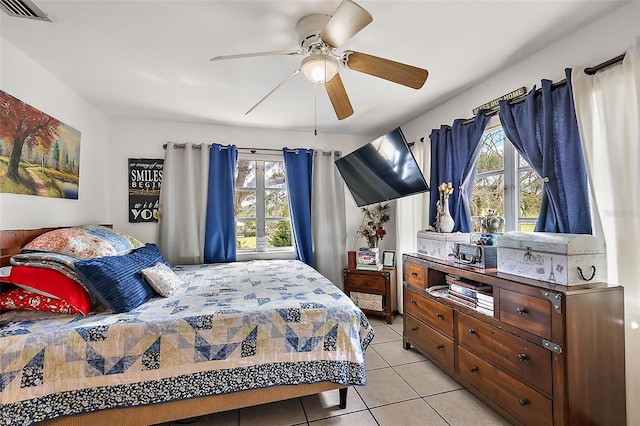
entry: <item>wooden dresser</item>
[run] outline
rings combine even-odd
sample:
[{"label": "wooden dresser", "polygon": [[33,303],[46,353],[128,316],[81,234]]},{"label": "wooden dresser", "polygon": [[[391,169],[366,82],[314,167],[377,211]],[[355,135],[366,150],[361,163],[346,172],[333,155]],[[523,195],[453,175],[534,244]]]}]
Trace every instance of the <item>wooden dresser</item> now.
[{"label": "wooden dresser", "polygon": [[[380,271],[368,271],[344,268],[343,273],[345,294],[354,300],[364,313],[368,315],[377,315],[384,316],[388,324],[392,324],[394,317],[397,312],[396,272],[395,268],[385,268]],[[361,306],[353,297],[352,292],[378,297],[380,301],[380,306],[376,308],[369,308]]]},{"label": "wooden dresser", "polygon": [[[493,270],[481,270],[438,261],[418,254],[403,255],[404,307],[404,343],[406,350],[412,346],[512,423],[534,425],[626,425],[625,382],[623,288],[602,283],[569,287],[503,274]],[[429,287],[446,285],[447,274],[491,286],[493,295],[493,317],[444,297],[435,297],[425,290]]]}]

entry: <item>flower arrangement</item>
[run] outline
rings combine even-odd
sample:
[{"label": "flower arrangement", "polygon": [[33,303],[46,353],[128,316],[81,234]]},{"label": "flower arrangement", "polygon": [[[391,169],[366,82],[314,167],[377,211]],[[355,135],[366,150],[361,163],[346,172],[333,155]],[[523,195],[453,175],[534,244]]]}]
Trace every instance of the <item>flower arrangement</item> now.
[{"label": "flower arrangement", "polygon": [[450,196],[453,192],[452,182],[444,183],[443,181],[438,187],[439,193],[440,191],[440,196],[441,200],[446,199]]},{"label": "flower arrangement", "polygon": [[379,204],[372,208],[362,208],[364,216],[362,224],[358,230],[358,234],[366,238],[370,248],[377,247],[378,241],[382,239],[386,235],[386,231],[383,226],[386,223],[390,220],[389,211],[389,204]]}]

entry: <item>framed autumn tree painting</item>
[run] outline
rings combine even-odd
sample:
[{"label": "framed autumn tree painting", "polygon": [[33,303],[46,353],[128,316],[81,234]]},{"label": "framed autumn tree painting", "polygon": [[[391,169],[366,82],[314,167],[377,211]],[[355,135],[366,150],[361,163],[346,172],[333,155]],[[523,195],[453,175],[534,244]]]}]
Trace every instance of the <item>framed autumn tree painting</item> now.
[{"label": "framed autumn tree painting", "polygon": [[61,198],[78,199],[80,155],[80,135],[79,131],[14,97],[0,90],[0,192],[25,194]]}]

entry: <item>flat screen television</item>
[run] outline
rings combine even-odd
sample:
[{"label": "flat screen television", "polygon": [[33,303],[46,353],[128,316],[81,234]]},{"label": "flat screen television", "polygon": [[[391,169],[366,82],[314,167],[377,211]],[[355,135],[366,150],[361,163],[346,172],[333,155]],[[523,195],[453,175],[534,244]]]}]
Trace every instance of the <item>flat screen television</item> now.
[{"label": "flat screen television", "polygon": [[429,191],[429,187],[422,173],[419,168],[400,128],[395,129],[335,161],[337,168],[359,207],[391,200],[423,192]]}]

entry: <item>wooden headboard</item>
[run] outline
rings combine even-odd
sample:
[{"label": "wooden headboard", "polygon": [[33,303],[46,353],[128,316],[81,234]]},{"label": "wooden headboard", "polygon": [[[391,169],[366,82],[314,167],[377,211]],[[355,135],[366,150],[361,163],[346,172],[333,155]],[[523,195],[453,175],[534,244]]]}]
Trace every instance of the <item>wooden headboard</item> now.
[{"label": "wooden headboard", "polygon": [[[50,228],[24,229],[20,230],[0,230],[0,266],[5,266],[9,264],[9,260],[11,256],[19,252],[22,247],[40,235],[53,230],[62,228],[64,227],[52,227]],[[106,224],[102,226],[106,226],[112,228],[111,224]]]}]

